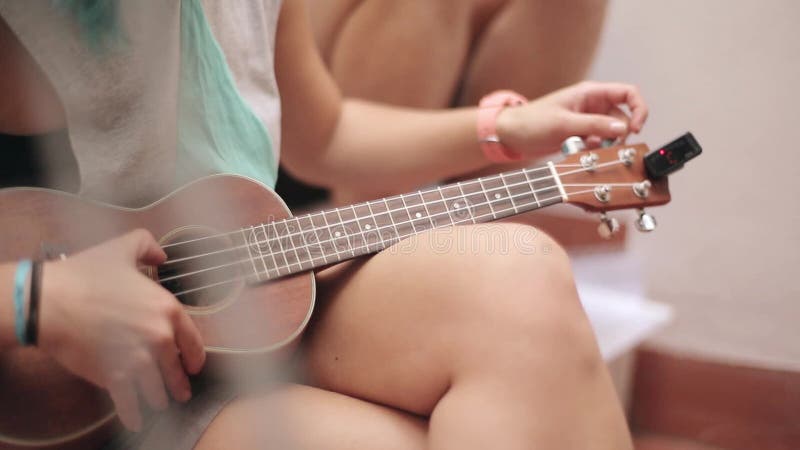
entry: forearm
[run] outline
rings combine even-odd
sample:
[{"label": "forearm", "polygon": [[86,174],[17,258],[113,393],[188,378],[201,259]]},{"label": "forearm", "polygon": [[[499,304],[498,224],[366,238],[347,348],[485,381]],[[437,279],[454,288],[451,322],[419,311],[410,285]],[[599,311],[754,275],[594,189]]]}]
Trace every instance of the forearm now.
[{"label": "forearm", "polygon": [[282,108],[282,164],[297,177],[313,184],[346,189],[350,187],[372,194],[401,191],[422,184],[461,174],[487,165],[478,145],[476,127],[477,114],[475,110],[423,111],[372,104],[355,100],[344,100],[317,53],[308,24],[303,1],[288,0],[283,3],[276,41],[276,75],[281,92]]},{"label": "forearm", "polygon": [[480,149],[475,129],[477,117],[476,109],[468,108],[438,111],[415,110],[381,105],[355,100],[346,100],[343,104],[337,125],[326,148],[317,154],[312,163],[306,164],[304,174],[313,181],[323,185],[350,188],[377,194],[407,190],[417,186],[451,177],[484,167],[489,164]]}]

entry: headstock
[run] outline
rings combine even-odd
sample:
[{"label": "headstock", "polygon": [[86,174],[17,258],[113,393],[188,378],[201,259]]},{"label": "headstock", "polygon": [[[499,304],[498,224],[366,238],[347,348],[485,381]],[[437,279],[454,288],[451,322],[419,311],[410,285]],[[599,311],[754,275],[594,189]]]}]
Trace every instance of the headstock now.
[{"label": "headstock", "polygon": [[702,150],[692,135],[687,134],[652,153],[646,144],[619,145],[568,154],[563,160],[555,165],[566,196],[565,202],[573,204],[591,212],[601,212],[601,224],[598,230],[602,236],[607,238],[616,232],[619,226],[615,220],[605,215],[607,211],[623,209],[638,209],[639,213],[636,224],[639,231],[652,231],[656,227],[655,219],[644,211],[645,207],[663,205],[670,201],[668,182],[665,175],[681,168],[685,162],[700,154]]}]

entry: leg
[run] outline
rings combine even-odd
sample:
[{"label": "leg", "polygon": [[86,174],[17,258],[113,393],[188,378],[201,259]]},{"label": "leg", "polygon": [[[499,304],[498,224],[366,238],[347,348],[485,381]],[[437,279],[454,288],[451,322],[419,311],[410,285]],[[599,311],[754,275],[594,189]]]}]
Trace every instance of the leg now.
[{"label": "leg", "polygon": [[323,293],[318,318],[305,342],[306,365],[313,382],[320,387],[430,417],[429,444],[431,449],[526,448],[570,448],[619,449],[632,448],[623,414],[576,293],[565,254],[551,239],[527,225],[496,224],[488,226],[461,227],[421,234],[365,261],[320,275],[319,292]]},{"label": "leg", "polygon": [[445,0],[402,2],[388,0],[313,0],[310,9],[319,47],[335,79],[346,95],[399,105],[428,108],[446,108],[451,104],[466,64],[476,19],[496,8],[504,0]]},{"label": "leg", "polygon": [[485,93],[502,88],[515,89],[532,99],[583,79],[592,61],[604,20],[607,0],[579,0],[568,2],[555,2],[544,0],[438,0],[411,2],[376,0],[310,0],[312,20],[318,45],[335,78],[345,94],[404,106],[434,108],[451,107],[459,84],[463,80],[463,90],[455,102],[460,105],[475,105]]},{"label": "leg", "polygon": [[331,392],[302,385],[286,385],[277,387],[262,395],[236,400],[224,409],[210,425],[195,448],[199,450],[228,448],[237,449],[293,450],[344,450],[348,449],[423,450],[426,438],[427,421],[389,408]]},{"label": "leg", "polygon": [[488,24],[476,43],[465,72],[464,86],[458,103],[462,105],[474,105],[486,94],[497,89],[514,89],[531,99],[584,79],[593,59],[605,18],[607,0],[578,0],[567,2],[556,2],[544,0],[509,0]]}]

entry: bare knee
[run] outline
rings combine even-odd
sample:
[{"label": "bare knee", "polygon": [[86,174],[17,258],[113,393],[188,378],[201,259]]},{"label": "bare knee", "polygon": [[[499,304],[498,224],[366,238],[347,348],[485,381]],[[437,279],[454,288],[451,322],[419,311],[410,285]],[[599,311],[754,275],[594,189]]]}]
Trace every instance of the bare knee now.
[{"label": "bare knee", "polygon": [[559,361],[574,368],[583,368],[590,371],[597,370],[600,360],[593,333],[578,299],[568,258],[565,251],[549,236],[535,228],[519,224],[503,224],[490,227],[488,232],[476,229],[467,232],[483,251],[468,256],[474,260],[461,263],[478,269],[469,288],[457,290],[462,294],[455,301],[466,311],[453,315],[462,338],[460,352],[466,358],[462,363],[469,365],[475,363],[483,364],[493,358],[509,359],[509,355],[514,355],[516,365],[527,366],[539,364],[556,365]]}]

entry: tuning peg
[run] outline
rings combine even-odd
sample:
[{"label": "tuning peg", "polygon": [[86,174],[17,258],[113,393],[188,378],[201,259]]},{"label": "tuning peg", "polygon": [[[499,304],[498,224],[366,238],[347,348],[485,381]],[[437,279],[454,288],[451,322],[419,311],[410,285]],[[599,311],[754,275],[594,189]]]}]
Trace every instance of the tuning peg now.
[{"label": "tuning peg", "polygon": [[618,233],[620,229],[619,223],[617,219],[612,217],[608,217],[606,213],[602,213],[600,217],[600,223],[597,229],[598,233],[602,238],[607,239],[611,239],[614,235]]},{"label": "tuning peg", "polygon": [[586,149],[585,143],[581,137],[577,136],[571,136],[566,139],[562,144],[561,150],[564,155],[569,155],[577,153]]},{"label": "tuning peg", "polygon": [[635,223],[637,229],[641,232],[650,232],[656,229],[657,223],[654,217],[650,214],[646,213],[644,209],[638,209],[638,217]]}]

